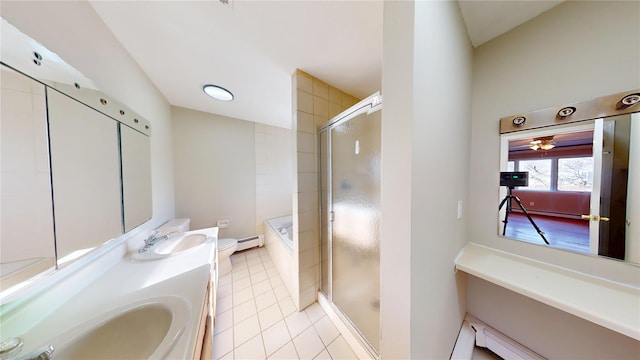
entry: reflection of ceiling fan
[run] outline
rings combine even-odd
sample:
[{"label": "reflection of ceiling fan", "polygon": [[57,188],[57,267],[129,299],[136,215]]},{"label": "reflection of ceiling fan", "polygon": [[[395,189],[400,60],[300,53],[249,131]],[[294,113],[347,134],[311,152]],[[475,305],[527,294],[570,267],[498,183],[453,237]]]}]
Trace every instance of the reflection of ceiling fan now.
[{"label": "reflection of ceiling fan", "polygon": [[533,140],[529,142],[529,148],[536,151],[539,149],[545,150],[549,150],[554,148],[555,146],[555,141],[553,140],[554,136],[549,136],[545,137],[541,137]]}]

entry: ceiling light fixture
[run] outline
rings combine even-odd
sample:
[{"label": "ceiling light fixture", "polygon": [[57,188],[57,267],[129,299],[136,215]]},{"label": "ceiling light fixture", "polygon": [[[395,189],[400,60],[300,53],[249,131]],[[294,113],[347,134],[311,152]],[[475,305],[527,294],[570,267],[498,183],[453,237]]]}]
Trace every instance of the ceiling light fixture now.
[{"label": "ceiling light fixture", "polygon": [[553,141],[553,137],[545,137],[543,138],[535,139],[529,143],[529,148],[535,151],[539,149],[545,150],[550,150],[554,148],[555,146],[555,142]]},{"label": "ceiling light fixture", "polygon": [[560,109],[557,114],[557,117],[561,119],[565,119],[565,118],[574,114],[576,110],[576,108],[574,107],[566,107],[561,109]]},{"label": "ceiling light fixture", "polygon": [[640,93],[634,93],[625,96],[616,104],[616,108],[620,110],[637,104],[640,103]]},{"label": "ceiling light fixture", "polygon": [[208,84],[203,86],[203,90],[207,95],[215,99],[222,101],[230,101],[234,99],[233,94],[228,90],[222,87],[216,85]]}]

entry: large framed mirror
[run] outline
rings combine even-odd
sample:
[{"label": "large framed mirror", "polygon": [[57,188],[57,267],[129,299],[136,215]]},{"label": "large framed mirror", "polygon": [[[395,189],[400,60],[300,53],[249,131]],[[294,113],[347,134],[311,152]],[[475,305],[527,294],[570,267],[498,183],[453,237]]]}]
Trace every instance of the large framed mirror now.
[{"label": "large framed mirror", "polygon": [[[563,107],[508,117],[501,120],[500,168],[502,177],[525,175],[526,181],[518,184],[501,181],[499,214],[498,231],[501,236],[569,251],[600,256],[640,264],[640,178],[640,103],[640,90],[634,90]],[[569,112],[576,117],[564,119],[561,115],[564,108]],[[619,99],[632,95],[629,105],[622,104]],[[528,128],[519,129],[529,121]]]},{"label": "large framed mirror", "polygon": [[2,43],[0,63],[2,87],[0,133],[1,137],[0,188],[0,298],[25,284],[27,280],[71,264],[95,249],[144,223],[152,217],[151,177],[150,122],[130,108],[98,90],[94,83],[41,44],[21,32],[1,18]]}]

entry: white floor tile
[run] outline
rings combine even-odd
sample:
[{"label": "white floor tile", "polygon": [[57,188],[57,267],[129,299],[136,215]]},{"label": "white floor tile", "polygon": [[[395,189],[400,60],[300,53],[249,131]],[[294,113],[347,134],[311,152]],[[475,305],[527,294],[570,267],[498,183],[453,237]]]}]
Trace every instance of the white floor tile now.
[{"label": "white floor tile", "polygon": [[262,332],[263,340],[267,356],[269,356],[278,350],[287,343],[292,340],[289,333],[284,321],[280,321],[266,330]]},{"label": "white floor tile", "polygon": [[274,292],[278,300],[281,300],[289,296],[290,296],[288,292],[288,291],[284,285],[281,285],[281,286],[274,288]]},{"label": "white floor tile", "polygon": [[245,279],[243,278],[249,277],[249,269],[245,267],[246,268],[242,268],[239,266],[234,266],[232,271],[231,272],[231,278],[234,282],[240,280]]},{"label": "white floor tile", "polygon": [[227,296],[225,297],[218,297],[216,303],[216,313],[219,314],[227,311],[233,308],[233,301],[232,296]]},{"label": "white floor tile", "polygon": [[263,331],[267,329],[279,321],[283,320],[283,317],[277,304],[274,304],[259,312],[258,316],[261,328]]},{"label": "white floor tile", "polygon": [[269,290],[268,291],[262,294],[256,296],[255,299],[257,310],[259,311],[267,307],[277,303],[277,300],[273,291]]},{"label": "white floor tile", "polygon": [[268,359],[316,359],[321,360],[356,359],[357,357],[331,321],[317,303],[310,306],[302,312],[298,312],[295,304],[266,250],[256,248],[232,254],[233,272],[219,279],[216,309],[216,324],[214,328],[213,355],[216,360]]},{"label": "white floor tile", "polygon": [[276,288],[284,284],[280,276],[274,276],[269,279],[273,288]]},{"label": "white floor tile", "polygon": [[268,276],[266,272],[264,270],[251,275],[251,283],[254,285],[263,281],[268,280]]},{"label": "white floor tile", "polygon": [[342,359],[346,360],[357,359],[357,357],[348,344],[345,339],[341,336],[340,336],[330,344],[327,349],[332,359],[337,360]]},{"label": "white floor tile", "polygon": [[214,334],[216,334],[226,330],[234,326],[233,319],[233,313],[232,309],[227,311],[216,315],[216,317],[214,329]]},{"label": "white floor tile", "polygon": [[255,300],[251,299],[239,305],[233,307],[233,319],[234,325],[248,318],[257,314],[257,310],[255,304]]},{"label": "white floor tile", "polygon": [[236,306],[254,298],[254,296],[253,291],[251,287],[249,287],[233,293],[233,305]]},{"label": "white floor tile", "polygon": [[268,291],[271,291],[272,289],[270,282],[268,280],[264,280],[262,281],[254,284],[253,287],[254,294],[257,296],[262,294]]},{"label": "white floor tile", "polygon": [[332,359],[326,349],[324,350],[313,359],[315,360],[332,360]]},{"label": "white floor tile", "polygon": [[322,351],[325,347],[323,343],[313,327],[310,327],[293,339],[294,345],[296,348],[298,354],[301,359],[312,359]]},{"label": "white floor tile", "polygon": [[286,323],[292,337],[294,338],[312,325],[308,318],[304,312],[294,312],[284,319]]},{"label": "white floor tile", "polygon": [[249,264],[249,272],[251,275],[256,274],[261,272],[265,272],[266,270],[261,262],[253,264]]},{"label": "white floor tile", "polygon": [[271,278],[276,277],[280,277],[278,270],[274,267],[266,270],[269,277]]},{"label": "white floor tile", "polygon": [[304,310],[312,323],[314,323],[321,318],[326,315],[326,314],[320,305],[316,302],[308,307]]},{"label": "white floor tile", "polygon": [[294,303],[293,302],[292,298],[290,296],[278,302],[282,313],[285,317],[297,311],[297,310]]},{"label": "white floor tile", "polygon": [[245,253],[247,260],[252,259],[259,258],[260,255],[258,249],[250,249],[246,251],[245,252]]},{"label": "white floor tile", "polygon": [[324,316],[313,325],[320,337],[324,344],[328,345],[336,339],[340,334],[339,330],[335,326],[331,320],[328,316]]},{"label": "white floor tile", "polygon": [[237,256],[232,255],[231,258],[232,267],[235,268],[241,268],[243,264],[245,266],[247,265],[245,257]]},{"label": "white floor tile", "polygon": [[257,315],[255,315],[239,323],[235,324],[233,328],[234,342],[236,348],[251,338],[257,335],[261,332]]},{"label": "white floor tile", "polygon": [[234,349],[234,339],[233,330],[229,329],[218,334],[214,336],[212,345],[213,355],[213,359],[218,359],[230,352]]},{"label": "white floor tile", "polygon": [[233,350],[225,355],[219,358],[218,360],[234,360],[234,355]]},{"label": "white floor tile", "polygon": [[222,286],[231,284],[232,280],[232,278],[231,274],[228,274],[223,276],[218,279],[219,283],[219,287]]},{"label": "white floor tile", "polygon": [[249,276],[236,280],[233,281],[233,292],[237,292],[243,289],[251,286],[251,278]]},{"label": "white floor tile", "polygon": [[293,344],[293,342],[289,342],[268,358],[269,360],[273,359],[274,360],[292,360],[299,359],[295,348]]},{"label": "white floor tile", "polygon": [[219,285],[217,291],[217,296],[219,297],[223,297],[232,295],[233,291],[232,290],[233,288],[231,283],[224,285]]},{"label": "white floor tile", "polygon": [[246,262],[234,263],[232,261],[232,274],[238,272],[242,272],[247,271],[248,273],[248,266]]},{"label": "white floor tile", "polygon": [[266,359],[262,338],[259,334],[246,342],[240,346],[234,349],[234,353],[235,359],[249,360],[258,359]]}]

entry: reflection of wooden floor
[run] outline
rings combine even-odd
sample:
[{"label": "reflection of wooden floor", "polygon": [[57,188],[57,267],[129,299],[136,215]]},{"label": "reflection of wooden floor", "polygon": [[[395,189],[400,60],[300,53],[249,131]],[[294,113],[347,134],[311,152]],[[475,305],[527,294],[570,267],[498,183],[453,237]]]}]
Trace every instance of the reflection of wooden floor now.
[{"label": "reflection of wooden floor", "polygon": [[[589,225],[588,221],[536,215],[531,215],[532,219],[544,234],[547,239],[552,246],[578,252],[589,253]],[[511,238],[522,240],[529,242],[544,244],[544,242],[540,236],[524,214],[512,212],[509,216],[509,220],[505,236]]]}]

